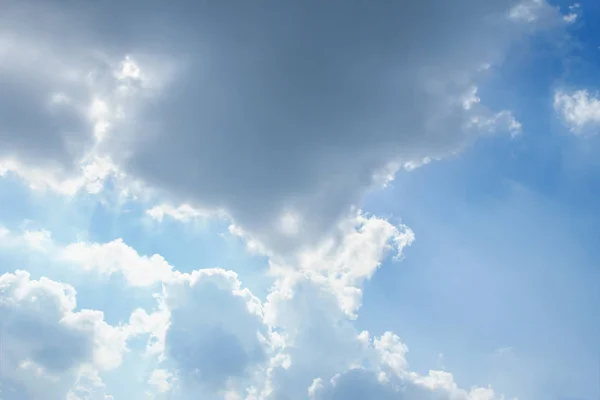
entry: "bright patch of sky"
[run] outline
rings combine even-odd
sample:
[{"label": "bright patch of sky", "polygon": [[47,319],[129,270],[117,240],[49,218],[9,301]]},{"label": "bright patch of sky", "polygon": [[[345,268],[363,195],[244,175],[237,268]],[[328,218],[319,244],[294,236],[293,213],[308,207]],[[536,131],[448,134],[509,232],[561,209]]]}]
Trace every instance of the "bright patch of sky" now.
[{"label": "bright patch of sky", "polygon": [[372,4],[361,2],[210,2],[114,1],[73,3],[8,0],[0,8],[0,388],[3,400],[196,399],[259,400],[281,399],[593,400],[600,396],[600,269],[599,242],[600,134],[600,3],[529,0],[434,0]]}]

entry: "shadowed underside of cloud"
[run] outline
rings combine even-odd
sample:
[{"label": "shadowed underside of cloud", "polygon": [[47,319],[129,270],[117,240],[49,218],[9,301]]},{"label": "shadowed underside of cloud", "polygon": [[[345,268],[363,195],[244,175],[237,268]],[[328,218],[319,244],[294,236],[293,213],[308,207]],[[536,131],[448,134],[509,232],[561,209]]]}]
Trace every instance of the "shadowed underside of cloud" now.
[{"label": "shadowed underside of cloud", "polygon": [[[236,2],[235,7],[224,2],[128,2],[76,3],[65,9],[51,2],[41,6],[26,2],[10,2],[3,20],[10,21],[2,31],[0,58],[9,66],[4,76],[20,101],[1,99],[3,158],[55,166],[63,175],[100,155],[109,156],[118,168],[173,200],[212,210],[225,210],[235,221],[274,249],[286,252],[319,237],[358,204],[364,192],[378,182],[380,173],[456,152],[483,132],[520,128],[508,112],[497,114],[480,105],[475,86],[489,67],[500,60],[512,41],[560,19],[558,13],[544,2],[507,0],[446,2],[441,0],[413,2],[388,2],[366,5],[359,2],[268,2],[260,6]],[[106,177],[112,169],[96,170],[95,176]],[[31,75],[41,82],[29,85]],[[38,65],[45,65],[45,73],[39,74]],[[26,168],[13,162],[12,169]]]},{"label": "shadowed underside of cloud", "polygon": [[246,378],[251,368],[264,363],[267,359],[266,349],[268,345],[269,330],[263,322],[259,307],[252,310],[252,303],[261,304],[250,292],[242,290],[235,274],[220,270],[208,271],[195,272],[187,279],[167,285],[165,295],[165,302],[170,314],[170,321],[165,338],[165,354],[178,365],[179,377],[187,392],[194,392],[194,385],[199,385],[213,393],[226,388],[227,381]]}]

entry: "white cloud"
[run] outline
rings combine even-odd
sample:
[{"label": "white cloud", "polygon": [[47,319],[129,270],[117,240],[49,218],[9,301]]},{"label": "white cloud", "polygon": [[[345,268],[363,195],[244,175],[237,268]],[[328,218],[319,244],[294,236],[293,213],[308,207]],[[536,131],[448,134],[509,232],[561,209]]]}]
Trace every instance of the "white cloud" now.
[{"label": "white cloud", "polygon": [[316,388],[311,387],[313,399],[327,400],[340,398],[356,400],[364,400],[373,398],[395,400],[399,399],[412,400],[427,399],[450,400],[500,400],[505,398],[496,394],[491,388],[483,387],[474,387],[467,391],[458,387],[452,374],[444,371],[431,370],[428,375],[420,375],[408,370],[405,356],[407,349],[398,336],[386,331],[380,338],[374,338],[373,345],[366,350],[372,351],[376,362],[372,368],[355,367],[335,375],[325,385],[323,379],[319,379],[319,383]]},{"label": "white cloud", "polygon": [[141,256],[132,248],[126,245],[120,238],[111,242],[103,244],[79,242],[71,244],[60,250],[60,259],[75,265],[85,270],[92,271],[107,276],[116,273],[122,274],[128,283],[133,286],[151,286],[170,280],[173,275],[172,266],[161,256],[157,254],[150,256]]},{"label": "white cloud", "polygon": [[168,392],[171,388],[171,382],[174,376],[170,372],[164,369],[155,369],[152,373],[149,379],[148,384],[154,387],[160,393],[164,393]]},{"label": "white cloud", "polygon": [[494,133],[498,128],[510,132],[511,136],[515,137],[522,133],[522,124],[508,111],[502,111],[490,116],[480,116],[474,117],[468,122],[467,126],[485,130]]},{"label": "white cloud", "polygon": [[0,226],[0,247],[11,250],[12,249],[26,249],[27,251],[40,252],[42,253],[52,251],[54,247],[54,245],[51,232],[43,229],[27,229],[17,232],[12,231],[4,227]]},{"label": "white cloud", "polygon": [[539,18],[539,14],[542,9],[547,5],[543,0],[526,0],[518,4],[511,9],[509,15],[512,19],[526,22],[530,23],[535,21]]},{"label": "white cloud", "polygon": [[[7,273],[0,276],[0,332],[2,339],[0,366],[3,398],[7,400],[17,399],[64,398],[72,388],[82,385],[85,378],[95,374],[97,370],[113,369],[119,366],[125,346],[127,335],[124,330],[109,325],[104,321],[102,312],[89,310],[75,311],[76,303],[76,293],[74,287],[44,278],[32,280],[26,271],[17,271],[13,274]],[[96,387],[102,382],[97,377]]]},{"label": "white cloud", "polygon": [[592,93],[586,90],[579,90],[571,92],[559,91],[554,94],[554,106],[555,110],[574,134],[595,133],[600,126],[600,95]]},{"label": "white cloud", "polygon": [[577,20],[578,16],[578,14],[574,13],[570,13],[563,16],[564,21],[568,23],[573,23]]},{"label": "white cloud", "polygon": [[563,16],[564,21],[568,23],[573,23],[579,18],[581,5],[579,3],[575,3],[569,6],[569,13]]},{"label": "white cloud", "polygon": [[564,25],[565,22],[570,23],[568,20],[568,16],[561,15],[558,7],[552,5],[544,0],[522,0],[510,9],[508,14],[510,19],[516,22],[523,23],[527,25],[534,25],[546,27],[560,25]]},{"label": "white cloud", "polygon": [[147,210],[146,214],[152,218],[160,222],[167,216],[177,221],[186,222],[196,219],[218,215],[218,213],[203,210],[195,208],[186,203],[176,207],[166,204],[159,204]]},{"label": "white cloud", "polygon": [[[145,354],[158,363],[148,374],[149,395],[157,398],[190,399],[200,393],[208,399],[224,398],[254,400],[263,399],[303,399],[310,395],[314,399],[353,398],[399,398],[398,388],[405,387],[406,399],[418,399],[428,396],[446,400],[484,400],[498,399],[489,388],[478,388],[468,391],[459,388],[451,374],[435,370],[423,376],[410,371],[406,357],[409,348],[390,331],[372,339],[368,332],[356,332],[351,319],[358,311],[362,286],[389,253],[401,256],[403,248],[413,240],[412,232],[403,226],[396,227],[385,220],[360,214],[340,226],[338,232],[320,245],[291,257],[271,256],[271,270],[279,279],[264,303],[244,287],[235,272],[218,269],[207,269],[184,273],[178,272],[160,256],[145,257],[121,241],[99,244],[78,243],[61,248],[55,244],[49,255],[104,274],[122,274],[131,286],[152,285],[162,282],[163,289],[157,297],[157,308],[150,312],[140,309],[134,311],[126,325],[116,329],[103,323],[101,313],[90,311],[75,312],[74,288],[51,282],[54,292],[64,292],[57,308],[62,310],[51,320],[77,327],[89,327],[96,335],[88,341],[87,362],[100,369],[118,367],[127,338],[149,336]],[[111,390],[100,385],[94,386],[89,379],[78,386],[74,372],[64,390],[70,389],[72,398],[95,398]],[[66,347],[77,344],[75,340],[63,341]],[[285,259],[295,265],[278,264]],[[29,363],[29,372],[38,365]]]},{"label": "white cloud", "polygon": [[[414,239],[414,233],[407,227],[403,225],[395,226],[386,220],[379,218],[358,213],[354,218],[344,221],[334,235],[326,238],[316,247],[302,251],[295,257],[293,269],[318,279],[326,279],[335,293],[342,309],[349,315],[354,315],[360,306],[362,294],[361,288],[365,280],[370,279],[382,262],[391,251],[395,257],[400,258],[405,247],[411,244]],[[285,273],[286,269],[273,264],[275,274]]]},{"label": "white cloud", "polygon": [[83,190],[89,193],[94,194],[100,192],[104,186],[104,182],[110,177],[123,177],[109,159],[105,157],[90,156],[90,158],[82,159],[78,166],[78,172],[74,175],[66,175],[58,168],[39,166],[33,166],[30,164],[25,164],[13,158],[0,159],[0,177],[10,173],[25,181],[30,189],[37,191],[50,190],[65,195],[72,196]]},{"label": "white cloud", "polygon": [[328,289],[315,281],[306,280],[298,283],[288,295],[273,293],[265,306],[276,314],[271,323],[282,331],[285,345],[281,351],[289,357],[289,365],[270,368],[266,389],[257,398],[271,398],[302,399],[308,397],[315,399],[348,399],[365,400],[374,398],[415,400],[429,398],[444,400],[499,400],[504,398],[487,387],[476,387],[466,390],[459,387],[450,372],[431,370],[426,376],[410,371],[406,356],[408,349],[398,336],[388,331],[379,337],[370,338],[367,332],[357,333],[349,322],[348,317],[340,308]]}]

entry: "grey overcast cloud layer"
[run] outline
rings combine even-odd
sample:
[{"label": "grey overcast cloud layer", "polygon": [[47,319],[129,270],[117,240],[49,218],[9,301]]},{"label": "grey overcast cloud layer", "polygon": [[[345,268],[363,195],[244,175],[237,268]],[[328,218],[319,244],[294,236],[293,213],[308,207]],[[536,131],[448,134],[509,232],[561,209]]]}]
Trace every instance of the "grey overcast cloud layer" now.
[{"label": "grey overcast cloud layer", "polygon": [[[22,166],[33,161],[62,178],[77,175],[82,157],[91,154],[109,156],[120,170],[154,188],[173,204],[185,202],[209,210],[221,209],[270,248],[283,252],[317,239],[361,201],[362,194],[379,181],[373,177],[407,164],[417,165],[427,158],[438,158],[458,151],[482,133],[515,130],[519,126],[508,111],[487,109],[478,102],[474,88],[513,43],[538,29],[562,21],[558,12],[539,0],[448,1],[444,0],[362,2],[358,1],[244,1],[146,1],[58,2],[10,1],[2,3],[0,57],[2,63],[0,109],[2,121],[0,157]],[[294,227],[281,230],[281,217],[290,214]]]}]

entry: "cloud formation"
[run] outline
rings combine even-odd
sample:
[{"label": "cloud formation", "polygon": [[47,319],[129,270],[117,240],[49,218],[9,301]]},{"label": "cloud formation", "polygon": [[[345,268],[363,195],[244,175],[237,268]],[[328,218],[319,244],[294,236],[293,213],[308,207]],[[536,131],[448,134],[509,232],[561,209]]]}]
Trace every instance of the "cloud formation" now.
[{"label": "cloud formation", "polygon": [[596,93],[591,93],[587,90],[578,90],[570,92],[562,91],[557,91],[554,96],[554,107],[556,112],[573,133],[578,135],[587,133],[595,135],[600,127],[600,96]]},{"label": "cloud formation", "polygon": [[[479,97],[477,86],[501,61],[513,42],[535,35],[536,30],[570,22],[542,0],[445,1],[395,2],[366,5],[360,2],[271,2],[263,7],[239,3],[182,1],[176,4],[160,1],[107,2],[77,2],[66,8],[58,2],[9,1],[0,19],[0,85],[6,88],[0,95],[0,175],[16,174],[35,189],[51,189],[64,194],[97,193],[109,182],[128,193],[142,188],[160,202],[146,213],[158,221],[168,217],[183,222],[214,215],[231,220],[230,233],[245,241],[249,249],[266,257],[273,285],[264,299],[245,288],[236,272],[218,268],[182,273],[159,254],[145,256],[119,238],[105,243],[77,242],[62,246],[45,230],[17,235],[0,227],[0,244],[40,252],[62,268],[66,263],[93,278],[116,278],[156,299],[155,309],[137,308],[120,327],[107,324],[101,311],[77,310],[74,287],[45,278],[35,280],[24,270],[0,276],[3,399],[104,399],[102,372],[119,368],[130,339],[148,339],[141,352],[148,366],[143,378],[151,397],[172,399],[285,400],[315,399],[492,400],[502,398],[487,386],[461,390],[448,371],[430,371],[426,376],[409,370],[408,347],[391,331],[378,336],[358,331],[353,323],[361,308],[363,287],[389,255],[399,258],[415,238],[410,228],[357,211],[366,191],[389,182],[400,168],[410,170],[460,151],[483,135],[504,131],[517,136],[523,128],[509,110],[490,110]],[[595,122],[596,99],[586,92],[559,93],[554,103],[566,122],[579,129]]]},{"label": "cloud formation", "polygon": [[[323,239],[322,243],[290,259],[269,256],[271,273],[276,279],[267,297],[261,300],[244,286],[235,272],[222,269],[202,269],[187,273],[180,272],[159,255],[143,256],[121,240],[105,243],[76,243],[64,246],[52,241],[50,233],[45,235],[44,254],[62,266],[65,261],[96,279],[96,275],[121,277],[131,287],[147,288],[150,296],[161,283],[162,289],[155,295],[156,305],[153,310],[135,309],[122,329],[118,348],[122,352],[127,341],[136,338],[146,339],[146,345],[139,349],[154,367],[147,375],[148,391],[156,398],[191,399],[200,394],[207,399],[334,399],[338,398],[367,399],[376,395],[382,398],[414,400],[429,396],[440,399],[489,400],[497,398],[491,389],[482,388],[465,391],[457,386],[451,374],[435,370],[424,376],[411,372],[406,357],[408,348],[397,335],[387,332],[377,337],[356,330],[352,320],[359,311],[362,287],[386,257],[399,255],[413,239],[412,232],[402,225],[395,226],[383,219],[358,214],[354,220],[340,226],[336,234]],[[85,336],[87,345],[85,356],[73,356],[63,363],[94,363],[98,369],[118,367],[121,353],[94,353],[92,343],[98,343]],[[74,289],[56,282],[48,284],[72,294],[64,296],[71,301],[62,308],[74,310]],[[70,347],[81,348],[76,340],[65,340],[63,352],[68,356]],[[70,379],[64,390],[77,391],[76,380]],[[20,272],[10,277],[22,276],[23,282],[29,282],[27,274]],[[104,359],[96,360],[93,354],[105,354]],[[51,319],[64,322],[64,316]],[[84,384],[79,393],[89,389]]]},{"label": "cloud formation", "polygon": [[[104,180],[125,173],[168,199],[210,211],[223,211],[271,248],[286,252],[313,242],[357,206],[365,192],[404,165],[413,167],[458,151],[484,133],[500,130],[516,132],[521,128],[507,110],[492,111],[473,99],[474,89],[515,40],[563,20],[558,12],[541,0],[521,1],[509,0],[448,2],[430,0],[424,2],[365,5],[353,2],[283,4],[272,2],[262,7],[186,1],[173,4],[156,1],[119,5],[118,16],[111,12],[113,2],[98,4],[80,3],[66,9],[52,2],[37,7],[29,2],[9,2],[3,25],[0,58],[9,66],[4,77],[19,95],[16,102],[5,100],[1,113],[14,123],[4,125],[3,168],[58,188],[57,181],[78,179],[84,167],[106,159],[105,167],[90,167],[87,179],[62,190],[71,194],[91,181],[91,191],[98,191]],[[31,75],[39,81],[32,87],[25,85]],[[38,170],[26,172],[34,159]],[[36,66],[46,65],[41,75]]]},{"label": "cloud formation", "polygon": [[166,285],[164,297],[165,306],[169,313],[169,324],[165,334],[165,354],[176,366],[177,375],[185,393],[200,393],[205,392],[209,395],[239,386],[241,382],[247,385],[254,369],[267,361],[270,344],[270,330],[263,320],[261,302],[247,289],[243,289],[235,273],[221,270],[200,270]]},{"label": "cloud formation", "polygon": [[103,386],[96,371],[116,368],[120,365],[127,338],[127,331],[106,324],[102,311],[86,310],[75,311],[77,294],[72,286],[47,279],[32,280],[28,272],[18,270],[13,274],[7,273],[0,276],[0,333],[2,340],[0,363],[0,377],[3,400],[54,398],[64,398],[84,381],[91,381],[91,387],[83,387],[78,390],[88,390]]}]

